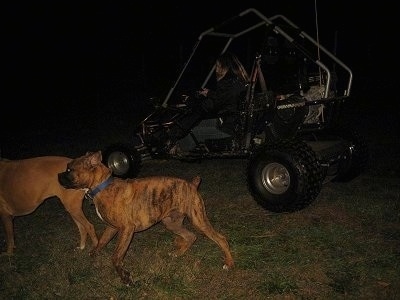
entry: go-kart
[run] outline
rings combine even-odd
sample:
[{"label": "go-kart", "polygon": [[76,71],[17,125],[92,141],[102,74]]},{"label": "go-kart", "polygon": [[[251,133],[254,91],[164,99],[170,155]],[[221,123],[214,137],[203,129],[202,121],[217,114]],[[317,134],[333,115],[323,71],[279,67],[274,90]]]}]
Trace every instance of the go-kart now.
[{"label": "go-kart", "polygon": [[[368,161],[368,148],[364,138],[342,120],[345,105],[350,98],[353,76],[351,69],[332,53],[282,14],[268,18],[256,9],[250,8],[230,19],[201,33],[180,74],[162,102],[154,106],[154,110],[139,123],[131,143],[120,143],[109,145],[103,152],[104,163],[112,169],[114,176],[125,178],[137,176],[145,161],[155,159],[176,159],[188,161],[230,158],[247,159],[247,184],[254,199],[265,209],[275,212],[286,212],[299,210],[307,206],[315,200],[326,181],[348,181],[361,174],[366,168]],[[220,116],[209,116],[193,127],[187,135],[172,144],[168,138],[169,133],[192,110],[187,104],[190,97],[195,97],[195,90],[208,85],[213,79],[215,57],[229,50],[234,51],[249,68],[250,80],[238,108],[233,134],[227,134],[223,129]],[[210,62],[207,69],[204,62]]]}]

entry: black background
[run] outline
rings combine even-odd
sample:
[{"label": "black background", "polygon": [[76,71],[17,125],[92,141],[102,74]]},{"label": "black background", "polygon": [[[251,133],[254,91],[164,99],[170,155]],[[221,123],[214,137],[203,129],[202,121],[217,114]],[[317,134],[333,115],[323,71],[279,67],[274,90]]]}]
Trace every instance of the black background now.
[{"label": "black background", "polygon": [[[125,2],[113,1],[105,2],[41,1],[3,3],[2,80],[1,145],[9,144],[16,140],[15,136],[20,135],[27,130],[44,130],[57,132],[63,127],[81,128],[87,126],[100,126],[86,119],[100,119],[97,123],[106,124],[109,120],[114,127],[116,119],[122,119],[122,113],[132,113],[143,110],[143,96],[165,93],[178,72],[183,60],[190,51],[200,33],[249,7],[254,7],[267,16],[282,14],[292,20],[312,36],[316,36],[316,19],[322,44],[330,50],[337,34],[337,55],[352,68],[355,78],[353,92],[369,95],[364,101],[390,102],[398,103],[397,96],[392,95],[398,81],[397,17],[394,8],[384,4],[343,1],[285,1],[258,1],[233,4],[216,1],[212,2],[196,1],[139,2],[135,1]],[[375,99],[374,95],[379,95],[380,99]]]}]

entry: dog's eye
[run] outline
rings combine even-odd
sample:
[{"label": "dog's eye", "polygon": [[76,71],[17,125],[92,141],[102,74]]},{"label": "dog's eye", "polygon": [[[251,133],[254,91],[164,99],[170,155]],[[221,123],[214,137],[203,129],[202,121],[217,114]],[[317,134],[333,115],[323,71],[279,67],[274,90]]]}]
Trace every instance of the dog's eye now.
[{"label": "dog's eye", "polygon": [[66,171],[68,173],[72,171],[70,168],[67,168]]}]

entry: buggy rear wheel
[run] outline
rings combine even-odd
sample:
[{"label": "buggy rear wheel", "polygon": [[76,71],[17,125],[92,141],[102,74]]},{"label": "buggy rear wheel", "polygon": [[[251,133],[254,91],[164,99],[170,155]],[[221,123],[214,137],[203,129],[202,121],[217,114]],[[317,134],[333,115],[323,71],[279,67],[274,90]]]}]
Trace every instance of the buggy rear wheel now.
[{"label": "buggy rear wheel", "polygon": [[315,154],[309,146],[301,141],[291,140],[287,140],[270,144],[260,148],[257,151],[249,160],[247,180],[249,189],[255,200],[265,209],[275,212],[290,212],[300,210],[304,208],[314,201],[321,189],[325,174],[322,169],[317,160]]}]

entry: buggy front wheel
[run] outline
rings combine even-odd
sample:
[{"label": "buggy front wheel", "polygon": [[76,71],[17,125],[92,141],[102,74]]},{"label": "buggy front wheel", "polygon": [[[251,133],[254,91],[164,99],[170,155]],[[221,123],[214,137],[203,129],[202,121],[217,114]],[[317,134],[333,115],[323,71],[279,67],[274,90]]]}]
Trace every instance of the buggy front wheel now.
[{"label": "buggy front wheel", "polygon": [[137,176],[140,170],[141,166],[141,158],[139,153],[134,147],[130,147],[126,145],[118,144],[114,145],[110,145],[107,149],[103,151],[103,163],[112,170],[112,175],[116,177],[123,178],[132,178]]}]

